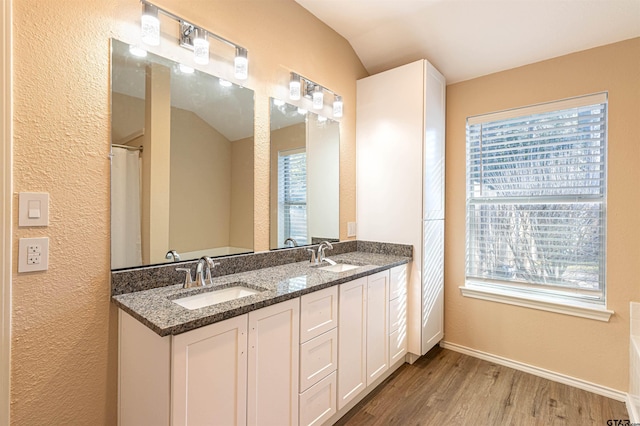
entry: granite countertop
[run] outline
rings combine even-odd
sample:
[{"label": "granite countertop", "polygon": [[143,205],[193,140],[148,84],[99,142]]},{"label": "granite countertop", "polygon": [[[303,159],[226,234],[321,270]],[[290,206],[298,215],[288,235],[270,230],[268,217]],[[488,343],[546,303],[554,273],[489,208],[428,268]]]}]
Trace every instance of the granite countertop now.
[{"label": "granite countertop", "polygon": [[[112,299],[117,306],[143,323],[160,336],[175,335],[297,297],[309,293],[346,282],[400,265],[408,263],[411,257],[356,251],[329,257],[338,263],[361,265],[359,268],[339,273],[320,270],[307,261],[287,264],[213,278],[213,284],[198,288],[185,289],[179,284],[113,296]],[[264,290],[257,294],[230,301],[193,310],[186,309],[171,300],[231,286],[238,283],[257,290]],[[326,262],[321,266],[330,266]]]}]

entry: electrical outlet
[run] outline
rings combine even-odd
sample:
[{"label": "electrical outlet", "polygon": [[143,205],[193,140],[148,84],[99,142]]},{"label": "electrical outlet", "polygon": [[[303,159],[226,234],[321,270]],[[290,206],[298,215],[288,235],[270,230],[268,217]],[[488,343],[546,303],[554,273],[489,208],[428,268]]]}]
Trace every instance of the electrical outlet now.
[{"label": "electrical outlet", "polygon": [[48,256],[49,240],[47,236],[42,238],[21,238],[19,242],[18,273],[26,272],[43,271],[48,269]]}]

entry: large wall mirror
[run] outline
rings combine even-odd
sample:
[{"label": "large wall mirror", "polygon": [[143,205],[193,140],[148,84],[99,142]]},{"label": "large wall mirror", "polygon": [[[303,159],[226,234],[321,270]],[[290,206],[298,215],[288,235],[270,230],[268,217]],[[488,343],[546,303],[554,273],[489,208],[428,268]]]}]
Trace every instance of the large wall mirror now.
[{"label": "large wall mirror", "polygon": [[203,255],[214,256],[253,252],[253,241],[254,99],[254,91],[230,83],[216,77],[151,53],[141,58],[132,54],[129,45],[112,39],[111,77],[112,97],[111,247],[112,269],[151,265],[181,260],[196,259]]},{"label": "large wall mirror", "polygon": [[324,240],[339,241],[339,155],[340,131],[338,122],[272,98],[271,102],[270,129],[271,164],[270,201],[270,245],[271,249],[319,243]]}]

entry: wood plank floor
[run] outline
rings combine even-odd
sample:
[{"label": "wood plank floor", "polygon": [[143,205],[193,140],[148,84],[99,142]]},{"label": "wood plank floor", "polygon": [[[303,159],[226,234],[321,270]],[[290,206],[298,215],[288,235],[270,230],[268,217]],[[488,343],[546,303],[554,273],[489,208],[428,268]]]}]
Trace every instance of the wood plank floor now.
[{"label": "wood plank floor", "polygon": [[506,367],[448,350],[436,347],[412,365],[405,364],[335,424],[352,426],[361,425],[553,425],[606,425],[609,419],[629,419],[624,403]]}]

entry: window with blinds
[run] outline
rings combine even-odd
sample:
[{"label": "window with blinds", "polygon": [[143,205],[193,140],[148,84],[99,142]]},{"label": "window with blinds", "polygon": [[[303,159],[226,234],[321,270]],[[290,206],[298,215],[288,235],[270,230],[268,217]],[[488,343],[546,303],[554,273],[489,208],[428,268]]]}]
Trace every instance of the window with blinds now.
[{"label": "window with blinds", "polygon": [[278,245],[283,246],[286,238],[293,238],[300,245],[308,244],[307,237],[307,185],[306,154],[305,149],[281,151],[278,154]]},{"label": "window with blinds", "polygon": [[466,284],[494,287],[507,290],[604,304],[605,294],[606,178],[606,143],[607,99],[605,93],[469,118],[467,123]]}]

